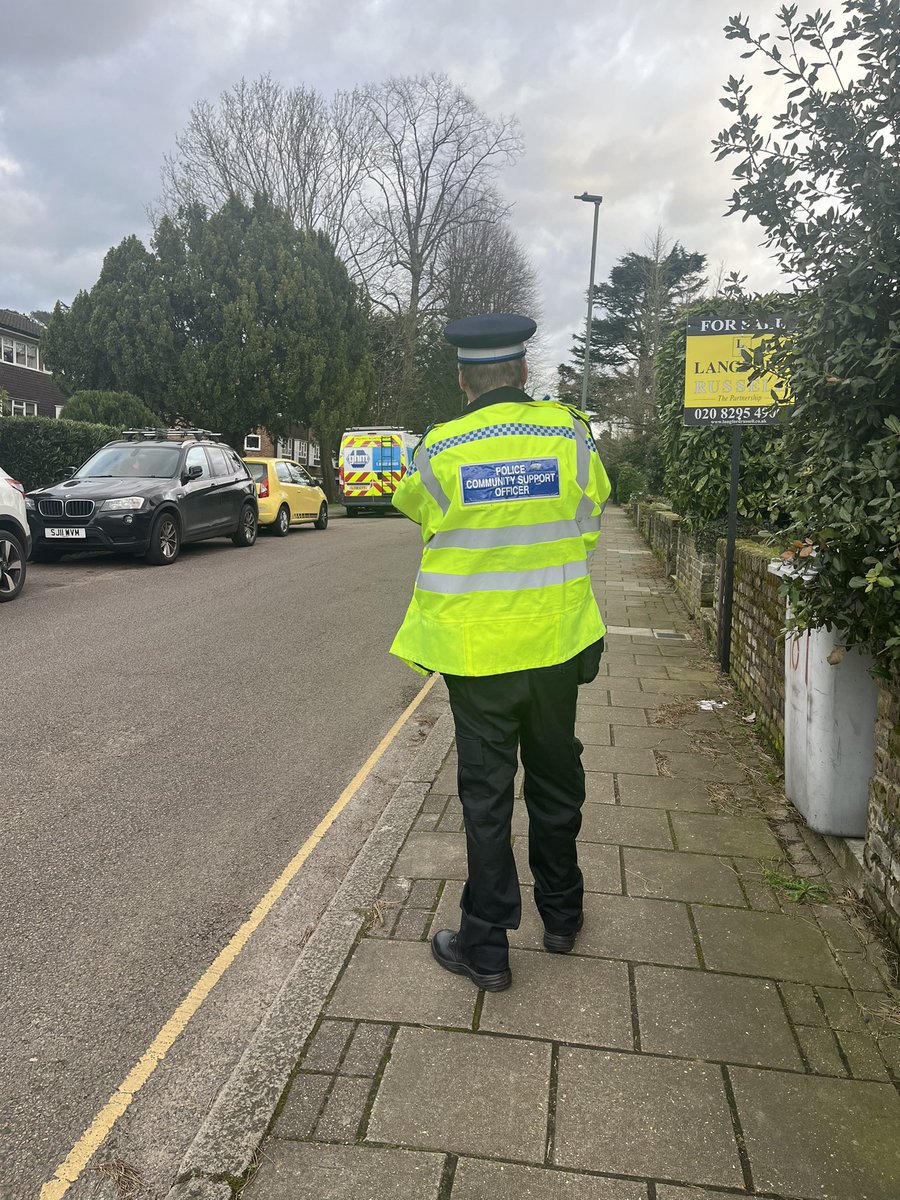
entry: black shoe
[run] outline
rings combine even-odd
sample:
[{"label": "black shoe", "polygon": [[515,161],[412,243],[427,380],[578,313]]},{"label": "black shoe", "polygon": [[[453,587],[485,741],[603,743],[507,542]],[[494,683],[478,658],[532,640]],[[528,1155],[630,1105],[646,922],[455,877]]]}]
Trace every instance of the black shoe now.
[{"label": "black shoe", "polygon": [[453,973],[467,976],[476,986],[487,991],[503,991],[511,985],[512,976],[509,968],[499,972],[489,973],[480,971],[462,958],[458,949],[458,933],[447,929],[436,932],[431,941],[432,953],[437,962],[445,969]]},{"label": "black shoe", "polygon": [[583,926],[583,912],[579,915],[575,930],[569,934],[556,934],[545,929],[543,937],[544,947],[549,951],[555,953],[569,953],[574,947],[578,933]]}]

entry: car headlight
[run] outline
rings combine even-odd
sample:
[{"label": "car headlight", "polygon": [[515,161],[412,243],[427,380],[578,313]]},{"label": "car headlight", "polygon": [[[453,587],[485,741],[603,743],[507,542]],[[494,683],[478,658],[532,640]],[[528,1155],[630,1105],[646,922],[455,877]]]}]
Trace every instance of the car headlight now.
[{"label": "car headlight", "polygon": [[36,510],[36,505],[34,499],[30,496],[26,495],[25,498],[25,505],[27,510]]},{"label": "car headlight", "polygon": [[136,510],[141,508],[145,502],[143,497],[134,496],[130,497],[114,498],[105,500],[101,506],[102,510],[109,511]]}]

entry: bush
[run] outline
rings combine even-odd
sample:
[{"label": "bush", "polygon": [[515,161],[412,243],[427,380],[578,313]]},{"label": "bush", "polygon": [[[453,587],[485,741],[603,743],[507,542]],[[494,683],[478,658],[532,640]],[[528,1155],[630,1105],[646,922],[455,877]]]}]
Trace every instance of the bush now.
[{"label": "bush", "polygon": [[[794,3],[781,7],[777,37],[753,33],[741,16],[730,19],[726,36],[747,46],[742,57],[759,60],[783,84],[782,110],[773,114],[752,111],[747,82],[730,79],[723,102],[736,119],[714,142],[719,158],[730,157],[736,185],[730,211],[758,219],[780,265],[795,283],[797,331],[773,358],[775,369],[790,376],[799,403],[784,440],[792,466],[783,497],[798,558],[818,569],[810,583],[784,585],[800,626],[832,626],[845,631],[848,640],[875,655],[881,675],[900,674],[900,276],[900,141],[897,136],[897,64],[900,59],[900,25],[894,0],[843,0],[843,29],[824,11],[800,15]],[[849,70],[840,65],[846,44],[853,52]]]},{"label": "bush", "polygon": [[10,474],[21,481],[27,490],[55,483],[63,478],[68,467],[80,465],[97,449],[107,442],[121,436],[121,428],[94,424],[37,417],[0,418],[0,465]]},{"label": "bush", "polygon": [[69,398],[62,411],[62,418],[67,420],[130,428],[154,428],[159,426],[162,419],[156,414],[137,396],[129,392],[94,390],[77,391]]},{"label": "bush", "polygon": [[623,505],[629,502],[633,493],[639,493],[646,489],[647,483],[645,476],[639,469],[624,461],[618,468],[615,492],[616,503]]}]

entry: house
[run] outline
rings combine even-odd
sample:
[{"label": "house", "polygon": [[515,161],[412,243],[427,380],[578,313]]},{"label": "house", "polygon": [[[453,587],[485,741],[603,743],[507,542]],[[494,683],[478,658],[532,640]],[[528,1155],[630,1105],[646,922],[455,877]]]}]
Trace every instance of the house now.
[{"label": "house", "polygon": [[[303,465],[314,478],[321,480],[323,472],[320,445],[310,427],[306,425],[291,424],[285,436],[274,439],[265,428],[259,427],[245,438],[243,452],[246,456],[256,454],[268,457],[281,457],[290,459]],[[332,471],[336,473],[337,463],[332,462]]]},{"label": "house", "polygon": [[59,416],[66,398],[54,382],[51,374],[43,365],[39,342],[43,327],[31,318],[11,310],[0,309],[0,392],[7,392],[12,416],[41,416],[53,418]]}]

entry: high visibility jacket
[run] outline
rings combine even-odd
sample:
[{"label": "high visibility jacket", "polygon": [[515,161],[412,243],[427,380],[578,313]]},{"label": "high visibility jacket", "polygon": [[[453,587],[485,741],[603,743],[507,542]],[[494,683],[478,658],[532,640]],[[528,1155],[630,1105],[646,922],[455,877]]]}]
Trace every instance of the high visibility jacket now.
[{"label": "high visibility jacket", "polygon": [[589,560],[599,538],[601,509],[611,490],[584,415],[557,402],[533,401],[519,389],[501,388],[481,396],[461,417],[428,430],[394,496],[393,505],[421,526],[424,548],[413,597],[390,651],[418,670],[469,676],[490,675],[562,663],[602,637],[605,630],[591,586]]}]

